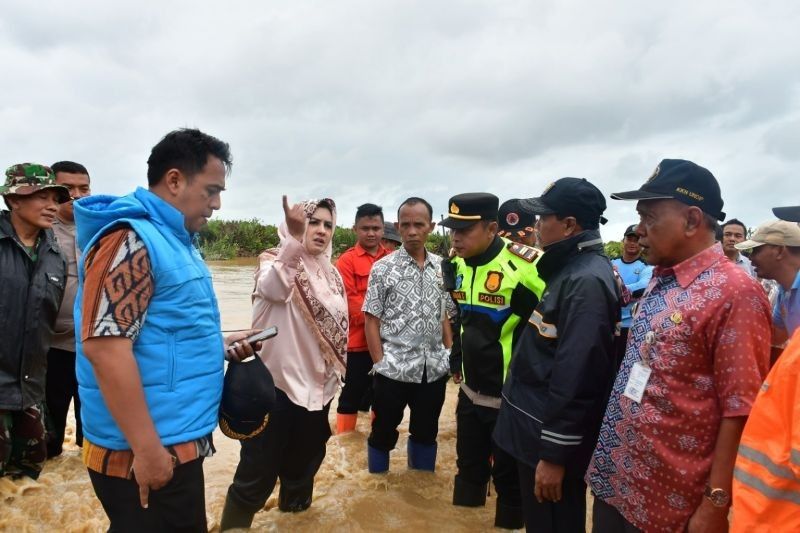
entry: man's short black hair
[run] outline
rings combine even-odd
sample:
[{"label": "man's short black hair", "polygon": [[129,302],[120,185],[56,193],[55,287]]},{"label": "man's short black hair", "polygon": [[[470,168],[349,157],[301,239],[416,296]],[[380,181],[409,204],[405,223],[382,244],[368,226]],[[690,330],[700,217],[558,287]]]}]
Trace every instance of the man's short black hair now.
[{"label": "man's short black hair", "polygon": [[54,174],[58,174],[60,172],[75,174],[84,174],[89,176],[89,172],[84,165],[74,162],[70,161],[60,161],[51,165],[51,170],[52,168]]},{"label": "man's short black hair", "polygon": [[370,203],[366,203],[357,207],[355,218],[356,225],[360,219],[366,217],[380,216],[382,222],[384,221],[384,217],[382,207],[375,204]]},{"label": "man's short black hair", "polygon": [[432,221],[433,212],[432,207],[426,200],[418,197],[409,197],[401,203],[398,209],[397,214],[398,222],[400,219],[400,209],[406,205],[410,205],[423,204],[426,208]]},{"label": "man's short black hair", "polygon": [[723,232],[725,228],[730,225],[740,225],[744,230],[745,235],[747,232],[747,226],[741,221],[735,218],[729,220],[725,222],[721,225]]},{"label": "man's short black hair", "polygon": [[190,179],[204,168],[210,155],[219,159],[223,164],[227,173],[230,169],[232,161],[229,145],[224,142],[197,129],[188,129],[184,128],[170,132],[157,144],[153,148],[147,162],[148,166],[148,183],[151,187],[157,185],[169,170],[175,168],[179,170]]}]

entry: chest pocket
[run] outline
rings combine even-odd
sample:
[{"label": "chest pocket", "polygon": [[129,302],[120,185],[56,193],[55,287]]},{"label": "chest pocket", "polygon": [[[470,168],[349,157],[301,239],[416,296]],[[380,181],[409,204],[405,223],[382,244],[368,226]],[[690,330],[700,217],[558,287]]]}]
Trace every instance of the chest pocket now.
[{"label": "chest pocket", "polygon": [[169,298],[175,292],[180,290],[185,285],[192,289],[186,293],[190,294],[189,301],[209,300],[213,299],[213,294],[209,294],[205,280],[210,277],[210,273],[205,271],[197,265],[190,263],[186,263],[185,265],[160,272],[154,277],[156,281],[158,293]]},{"label": "chest pocket", "polygon": [[354,266],[354,270],[355,286],[356,290],[359,294],[363,294],[367,291],[369,275],[371,271],[372,265],[360,262]]},{"label": "chest pocket", "polygon": [[47,322],[51,324],[55,319],[58,312],[64,291],[65,283],[65,279],[61,273],[55,273],[47,272],[43,274],[45,278],[44,295],[43,305]]}]

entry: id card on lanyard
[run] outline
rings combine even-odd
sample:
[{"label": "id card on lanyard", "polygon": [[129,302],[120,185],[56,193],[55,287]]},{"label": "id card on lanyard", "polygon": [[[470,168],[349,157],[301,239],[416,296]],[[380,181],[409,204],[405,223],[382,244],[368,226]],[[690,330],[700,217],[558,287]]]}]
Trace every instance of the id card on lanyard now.
[{"label": "id card on lanyard", "polygon": [[627,383],[622,394],[637,403],[641,403],[646,387],[652,372],[649,362],[649,352],[652,348],[655,342],[655,333],[650,330],[645,336],[646,349],[642,355],[642,360],[635,363],[632,368]]}]

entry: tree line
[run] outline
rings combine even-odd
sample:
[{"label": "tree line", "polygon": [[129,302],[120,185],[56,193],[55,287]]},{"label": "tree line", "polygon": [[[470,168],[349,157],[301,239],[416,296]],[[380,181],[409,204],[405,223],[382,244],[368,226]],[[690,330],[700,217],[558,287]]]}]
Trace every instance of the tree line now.
[{"label": "tree line", "polygon": [[[199,247],[201,252],[206,260],[224,260],[239,257],[253,257],[257,256],[266,249],[276,247],[279,242],[277,226],[263,223],[257,219],[249,220],[212,220],[199,232]],[[334,258],[356,244],[356,236],[353,229],[337,226],[334,232],[332,247]],[[449,244],[446,237],[438,233],[430,233],[426,246],[430,251],[440,254],[446,254]]]}]

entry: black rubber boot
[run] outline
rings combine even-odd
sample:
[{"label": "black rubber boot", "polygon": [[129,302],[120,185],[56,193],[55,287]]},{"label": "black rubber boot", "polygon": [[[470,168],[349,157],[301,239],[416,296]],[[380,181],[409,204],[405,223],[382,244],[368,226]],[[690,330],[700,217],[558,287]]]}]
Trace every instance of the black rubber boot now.
[{"label": "black rubber boot", "polygon": [[313,486],[313,478],[310,483],[304,483],[298,486],[292,486],[281,481],[279,496],[279,510],[285,512],[301,512],[307,510],[310,506],[312,502]]},{"label": "black rubber boot", "polygon": [[510,506],[497,501],[496,504],[496,510],[494,527],[505,529],[522,529],[524,526],[524,520],[523,511],[521,506]]},{"label": "black rubber boot", "polygon": [[486,502],[487,492],[487,485],[474,485],[464,481],[457,477],[455,479],[453,494],[453,505],[472,507],[477,507],[484,506]]},{"label": "black rubber boot", "polygon": [[224,531],[236,528],[250,528],[252,523],[253,519],[255,513],[246,509],[237,502],[228,494],[226,497],[225,503],[220,521],[220,531]]}]

